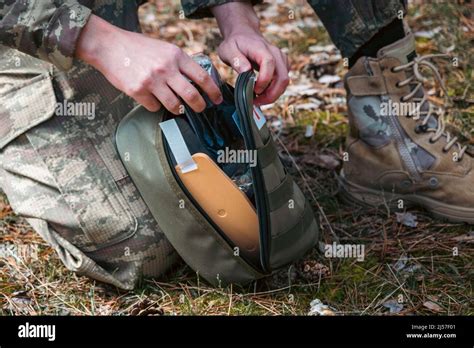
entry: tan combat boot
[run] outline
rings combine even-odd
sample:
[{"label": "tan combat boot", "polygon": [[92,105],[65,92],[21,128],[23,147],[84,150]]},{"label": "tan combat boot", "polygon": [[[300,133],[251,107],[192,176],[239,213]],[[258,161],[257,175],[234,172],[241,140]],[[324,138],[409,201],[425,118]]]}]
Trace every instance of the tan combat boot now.
[{"label": "tan combat boot", "polygon": [[405,38],[381,49],[376,58],[362,57],[349,71],[345,80],[348,101],[350,132],[346,144],[348,157],[344,164],[340,177],[341,191],[344,197],[356,202],[377,206],[387,204],[391,206],[421,206],[436,216],[459,222],[474,223],[474,159],[457,140],[445,130],[444,111],[428,102],[424,93],[422,83],[425,79],[421,74],[423,69],[430,69],[444,90],[444,85],[435,66],[426,60],[434,56],[417,57],[415,51],[415,42],[412,34],[408,34]]}]

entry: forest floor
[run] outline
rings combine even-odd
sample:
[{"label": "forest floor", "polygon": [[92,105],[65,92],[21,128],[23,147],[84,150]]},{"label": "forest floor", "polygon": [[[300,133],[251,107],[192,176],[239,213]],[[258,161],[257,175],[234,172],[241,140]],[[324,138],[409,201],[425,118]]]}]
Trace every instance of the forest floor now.
[{"label": "forest floor", "polygon": [[[315,299],[329,307],[324,314],[347,315],[408,315],[419,314],[472,315],[474,235],[473,226],[435,220],[422,210],[411,209],[400,212],[349,206],[338,200],[336,175],[341,165],[347,128],[345,97],[342,80],[346,71],[341,55],[332,44],[323,26],[306,2],[294,0],[257,6],[264,34],[271,41],[284,49],[291,61],[291,86],[276,103],[263,108],[281,149],[281,156],[320,216],[322,238],[320,245],[292,266],[244,287],[214,288],[197,279],[196,274],[182,262],[164,278],[157,280],[144,280],[135,291],[125,292],[74,274],[66,270],[54,252],[31,228],[24,220],[13,213],[5,197],[0,196],[0,314],[63,315],[304,315],[318,310]],[[474,144],[474,28],[473,5],[440,4],[411,6],[407,19],[417,38],[418,54],[447,52],[458,58],[457,63],[442,60],[438,65],[447,84],[452,106],[449,122],[472,148]],[[178,1],[151,1],[140,9],[143,31],[151,36],[172,41],[190,53],[203,52],[211,56],[226,80],[235,82],[235,74],[218,59],[216,51],[221,37],[213,19],[199,21],[182,19]],[[327,258],[321,251],[321,245],[334,243],[365,245],[365,257],[363,261],[352,258]],[[426,88],[433,102],[442,100],[436,86],[427,84]]]}]

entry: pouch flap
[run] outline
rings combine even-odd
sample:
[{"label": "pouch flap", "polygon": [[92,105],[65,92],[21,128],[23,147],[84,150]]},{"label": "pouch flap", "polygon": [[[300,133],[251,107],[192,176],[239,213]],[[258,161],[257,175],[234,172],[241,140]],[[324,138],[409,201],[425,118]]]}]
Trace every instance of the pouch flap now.
[{"label": "pouch flap", "polygon": [[140,106],[126,115],[118,126],[116,134],[116,143],[118,151],[124,165],[155,219],[169,241],[186,263],[202,277],[214,285],[224,285],[230,283],[246,283],[263,276],[238,257],[234,256],[234,251],[204,216],[199,207],[184,192],[173,171],[173,160],[170,153],[165,152],[165,140],[159,123],[170,117],[165,116],[167,111],[151,112]]},{"label": "pouch flap", "polygon": [[244,135],[247,150],[256,151],[257,155],[257,166],[252,168],[256,203],[260,226],[261,263],[264,270],[269,271],[295,261],[315,245],[319,234],[317,224],[312,209],[297,185],[285,170],[270,132],[266,124],[260,127],[255,117],[253,104],[255,76],[252,70],[239,75],[235,89],[235,97],[237,109]]},{"label": "pouch flap", "polygon": [[32,78],[30,76],[19,83],[18,80],[12,88],[2,92],[0,95],[0,150],[10,142],[23,133],[50,118],[54,115],[56,103],[56,99],[51,78],[49,74],[42,74]]}]

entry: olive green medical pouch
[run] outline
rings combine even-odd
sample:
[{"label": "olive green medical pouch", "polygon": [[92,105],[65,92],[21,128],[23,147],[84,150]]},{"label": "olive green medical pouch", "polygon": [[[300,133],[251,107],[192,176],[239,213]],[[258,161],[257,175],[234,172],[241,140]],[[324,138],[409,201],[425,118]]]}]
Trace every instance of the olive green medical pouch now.
[{"label": "olive green medical pouch", "polygon": [[[214,137],[221,148],[225,148],[227,139],[240,139],[244,149],[256,153],[256,165],[249,167],[252,192],[250,199],[256,210],[259,228],[259,258],[253,261],[243,255],[227,236],[197,203],[189,193],[177,174],[175,159],[160,124],[175,117],[166,111],[150,112],[140,106],[131,111],[119,124],[116,135],[116,144],[123,163],[155,218],[170,242],[186,263],[202,277],[214,285],[237,283],[244,284],[267,275],[277,269],[290,264],[302,256],[316,244],[319,235],[318,226],[311,207],[299,188],[285,169],[280,159],[272,136],[264,122],[257,122],[259,117],[253,105],[255,74],[251,72],[245,72],[238,77],[235,89],[225,84],[221,85],[227,109],[222,106],[211,106],[202,114],[195,114],[187,106],[185,115],[176,117],[177,124],[185,125],[191,135],[182,134],[188,143],[191,154],[196,152],[188,139],[196,136],[195,142],[199,144]],[[218,113],[225,109],[232,112],[238,131],[228,138],[200,130],[210,120],[218,123],[225,117]],[[214,108],[219,108],[216,119],[206,118]],[[212,159],[212,147],[199,152],[209,152]]]}]

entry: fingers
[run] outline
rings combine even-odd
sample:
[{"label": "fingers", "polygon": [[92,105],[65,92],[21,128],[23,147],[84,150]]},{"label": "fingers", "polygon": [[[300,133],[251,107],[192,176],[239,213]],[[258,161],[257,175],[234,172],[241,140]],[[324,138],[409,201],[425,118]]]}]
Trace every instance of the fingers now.
[{"label": "fingers", "polygon": [[260,41],[240,41],[238,46],[243,54],[258,65],[259,74],[256,83],[255,88],[255,92],[260,95],[268,87],[271,82],[276,69],[277,59],[281,60],[281,56],[275,57],[273,53],[266,44]]},{"label": "fingers", "polygon": [[138,95],[133,98],[138,102],[136,103],[138,103],[144,106],[148,111],[152,112],[156,112],[160,109],[162,105],[161,104],[156,98],[153,94],[149,93],[146,95]]},{"label": "fingers", "polygon": [[[219,47],[219,55],[222,60],[231,66],[240,73],[251,69],[252,63],[256,64],[259,71],[258,77],[255,86],[255,93],[260,96],[255,101],[261,104],[266,104],[275,101],[285,90],[289,82],[288,74],[289,66],[289,62],[287,57],[281,50],[274,46],[267,44],[261,36],[251,39],[247,36],[239,35],[236,36],[223,42]],[[236,65],[236,62],[241,64]]]},{"label": "fingers", "polygon": [[261,105],[268,104],[274,102],[285,90],[289,83],[288,69],[289,63],[286,55],[281,52],[278,48],[274,47],[271,48],[273,55],[280,58],[276,60],[275,73],[271,80],[271,84],[265,89],[263,93],[258,96],[255,100],[255,104]]},{"label": "fingers", "polygon": [[152,92],[165,108],[172,113],[176,115],[180,114],[182,110],[181,107],[182,103],[173,92],[168,85],[164,84],[157,84],[152,88]]},{"label": "fingers", "polygon": [[258,95],[265,91],[270,84],[272,80],[276,67],[276,63],[274,57],[265,54],[265,57],[256,62],[259,64],[259,72],[257,80],[255,86],[255,91]]},{"label": "fingers", "polygon": [[[169,55],[158,61],[154,60],[151,69],[138,69],[139,72],[145,71],[140,78],[132,77],[133,83],[127,83],[124,91],[150,111],[157,111],[162,106],[174,114],[178,115],[184,111],[182,105],[187,103],[195,112],[202,112],[206,106],[206,102],[199,91],[205,93],[214,104],[220,104],[223,100],[220,89],[206,71],[180,49],[171,45],[166,51]],[[256,103],[263,104],[270,103],[276,100],[283,92],[288,84],[288,59],[278,48],[267,44],[261,38],[250,40],[231,40],[224,43],[219,47],[219,54],[226,63],[233,65],[236,70],[242,72],[252,69],[252,63],[258,64],[259,73],[255,88],[257,94]]]},{"label": "fingers", "polygon": [[[197,84],[202,90],[211,100],[215,104],[220,104],[223,100],[223,98],[220,90],[208,73],[197,63],[188,56],[183,54],[178,62],[180,71],[184,74],[191,80]],[[189,94],[188,99],[192,97],[193,98],[198,99],[194,94],[194,92],[188,89]],[[204,101],[201,96],[202,101]],[[185,98],[182,99],[186,100]]]},{"label": "fingers", "polygon": [[240,50],[237,45],[234,41],[230,41],[230,42],[220,45],[218,49],[218,53],[222,61],[231,66],[235,70],[239,73],[242,73],[246,71],[251,70],[252,66],[250,62],[244,54]]},{"label": "fingers", "polygon": [[204,99],[200,94],[198,90],[187,80],[181,75],[176,75],[168,80],[168,85],[175,93],[181,97],[181,99],[195,111],[197,112],[201,112],[206,108],[206,103]]}]

